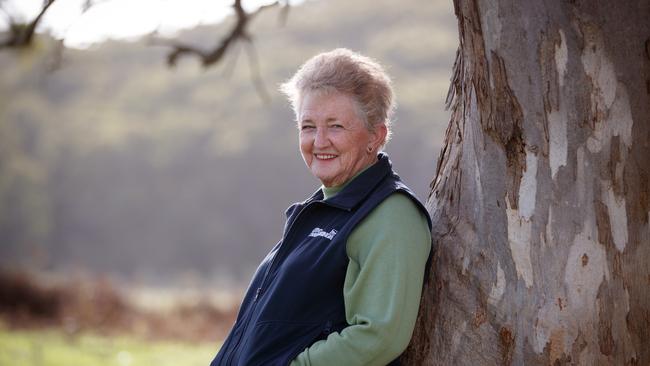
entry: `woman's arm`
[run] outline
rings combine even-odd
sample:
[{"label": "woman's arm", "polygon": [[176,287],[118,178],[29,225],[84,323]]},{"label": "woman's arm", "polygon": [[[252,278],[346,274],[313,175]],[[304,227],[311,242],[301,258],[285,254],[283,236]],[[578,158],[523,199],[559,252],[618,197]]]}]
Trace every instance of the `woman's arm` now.
[{"label": "woman's arm", "polygon": [[351,233],[347,243],[347,252],[350,259],[343,288],[347,323],[351,325],[338,333],[331,333],[326,340],[319,341],[301,353],[289,366],[373,365],[384,366],[400,355],[409,343],[414,327],[420,300],[425,266],[430,250],[431,240],[426,218],[407,196],[397,193],[387,198]]}]

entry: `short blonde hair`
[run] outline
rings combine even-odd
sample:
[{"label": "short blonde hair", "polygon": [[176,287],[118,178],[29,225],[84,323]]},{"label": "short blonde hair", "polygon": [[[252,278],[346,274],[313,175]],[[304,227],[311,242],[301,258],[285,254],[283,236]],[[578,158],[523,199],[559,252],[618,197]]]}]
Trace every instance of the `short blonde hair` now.
[{"label": "short blonde hair", "polygon": [[334,91],[347,94],[353,97],[360,112],[360,116],[369,130],[373,130],[377,125],[385,124],[388,131],[387,137],[382,146],[389,141],[391,133],[391,119],[395,108],[394,95],[390,78],[379,63],[365,56],[344,48],[340,48],[316,55],[304,63],[290,80],[281,85],[280,90],[288,97],[297,119],[302,95],[306,92],[320,91],[327,92]]}]

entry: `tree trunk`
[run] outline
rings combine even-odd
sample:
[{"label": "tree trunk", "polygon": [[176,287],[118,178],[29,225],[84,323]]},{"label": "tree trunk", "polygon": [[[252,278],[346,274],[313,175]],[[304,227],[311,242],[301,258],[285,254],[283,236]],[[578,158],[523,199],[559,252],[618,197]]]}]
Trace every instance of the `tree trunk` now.
[{"label": "tree trunk", "polygon": [[570,0],[564,1],[454,0],[460,41],[450,93],[451,118],[428,202],[434,221],[435,252],[429,282],[425,287],[418,325],[403,362],[410,365],[535,365],[558,364],[599,365],[650,365],[650,226],[649,222],[650,134],[650,0]]}]

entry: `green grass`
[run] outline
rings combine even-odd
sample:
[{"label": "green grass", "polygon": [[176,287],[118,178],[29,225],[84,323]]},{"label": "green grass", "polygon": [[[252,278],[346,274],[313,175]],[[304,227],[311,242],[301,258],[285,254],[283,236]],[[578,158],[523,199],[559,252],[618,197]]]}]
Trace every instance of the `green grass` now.
[{"label": "green grass", "polygon": [[0,328],[0,366],[166,366],[208,366],[217,350],[217,345],[184,343],[165,341],[147,341],[125,336],[109,337],[87,334],[71,338],[61,331],[55,330],[23,331],[11,331]]}]

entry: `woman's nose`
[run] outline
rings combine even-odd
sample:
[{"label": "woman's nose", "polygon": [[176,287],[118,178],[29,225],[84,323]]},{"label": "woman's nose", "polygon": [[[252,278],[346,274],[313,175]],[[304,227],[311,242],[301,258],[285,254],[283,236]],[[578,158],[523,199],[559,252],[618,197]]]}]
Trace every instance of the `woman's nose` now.
[{"label": "woman's nose", "polygon": [[317,128],[314,144],[315,147],[327,147],[329,144],[329,139],[327,133],[327,129],[325,128]]}]

